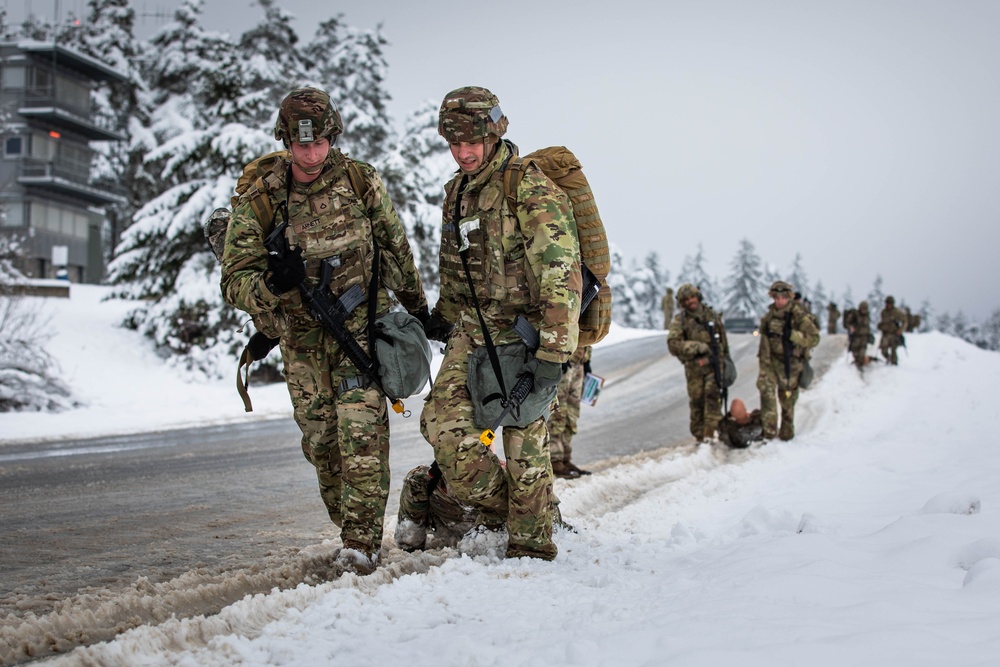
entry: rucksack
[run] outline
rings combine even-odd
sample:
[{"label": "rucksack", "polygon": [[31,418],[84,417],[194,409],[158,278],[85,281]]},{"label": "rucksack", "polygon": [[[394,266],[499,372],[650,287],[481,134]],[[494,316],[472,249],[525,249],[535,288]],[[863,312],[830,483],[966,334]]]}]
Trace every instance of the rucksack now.
[{"label": "rucksack", "polygon": [[522,157],[516,156],[510,159],[503,175],[504,191],[512,209],[516,208],[517,190],[527,164],[534,163],[557,185],[566,193],[572,203],[581,253],[581,260],[600,282],[600,289],[586,311],[581,313],[579,321],[579,346],[592,345],[602,340],[610,330],[612,311],[612,294],[606,280],[611,268],[610,250],[606,231],[588,181],[576,156],[565,146],[553,146],[537,150]]}]

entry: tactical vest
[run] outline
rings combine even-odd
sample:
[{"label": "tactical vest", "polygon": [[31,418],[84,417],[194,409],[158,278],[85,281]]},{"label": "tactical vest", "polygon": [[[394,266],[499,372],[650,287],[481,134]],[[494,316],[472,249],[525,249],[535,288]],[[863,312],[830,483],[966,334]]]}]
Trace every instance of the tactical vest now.
[{"label": "tactical vest", "polygon": [[[374,255],[373,232],[367,206],[362,198],[369,188],[355,162],[338,153],[319,178],[308,184],[293,183],[290,188],[286,187],[287,163],[280,152],[262,158],[267,168],[257,168],[255,179],[240,200],[248,199],[252,209],[266,232],[274,227],[274,218],[287,203],[288,224],[285,235],[290,247],[301,247],[306,265],[306,282],[312,285],[319,284],[322,260],[330,259],[333,267],[330,283],[330,291],[339,296],[357,284],[367,295]],[[308,313],[304,306],[274,311],[285,332],[302,344],[311,347],[319,343],[321,327]],[[367,309],[359,306],[348,323],[348,329],[362,342],[367,320]],[[381,294],[378,312],[384,312],[388,306]]]},{"label": "tactical vest", "polygon": [[451,284],[472,305],[460,252],[462,244],[468,243],[468,267],[477,296],[483,308],[487,308],[490,301],[503,304],[505,309],[513,313],[523,313],[541,298],[533,272],[527,268],[525,240],[516,215],[503,195],[502,171],[497,169],[480,189],[462,194],[458,191],[463,179],[459,176],[449,184],[446,194],[445,214],[446,220],[442,231],[440,261],[441,284]]}]

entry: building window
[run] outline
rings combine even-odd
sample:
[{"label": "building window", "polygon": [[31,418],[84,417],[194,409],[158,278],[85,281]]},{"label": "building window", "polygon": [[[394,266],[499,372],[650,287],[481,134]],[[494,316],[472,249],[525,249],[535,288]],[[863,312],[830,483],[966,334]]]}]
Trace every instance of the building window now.
[{"label": "building window", "polygon": [[23,66],[16,66],[8,65],[2,69],[2,85],[4,89],[15,89],[24,90],[26,83],[26,68]]},{"label": "building window", "polygon": [[83,239],[88,239],[89,216],[86,212],[42,202],[32,202],[30,214],[31,226],[36,229],[43,230],[74,238]]},{"label": "building window", "polygon": [[14,157],[23,155],[23,138],[19,136],[13,136],[7,138],[4,142],[4,157]]},{"label": "building window", "polygon": [[0,205],[0,226],[5,227],[19,227],[24,225],[24,217],[23,213],[24,207],[23,202],[6,202]]}]

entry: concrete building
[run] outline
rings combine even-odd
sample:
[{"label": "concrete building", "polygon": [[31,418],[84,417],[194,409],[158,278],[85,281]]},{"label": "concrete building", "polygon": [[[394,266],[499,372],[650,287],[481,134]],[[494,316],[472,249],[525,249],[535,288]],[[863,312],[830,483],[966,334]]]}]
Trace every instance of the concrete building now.
[{"label": "concrete building", "polygon": [[127,78],[104,63],[73,49],[50,42],[21,41],[0,43],[0,111],[5,115],[0,152],[0,234],[22,238],[25,257],[20,269],[32,278],[68,277],[73,282],[99,283],[104,273],[102,231],[105,227],[105,206],[125,202],[124,190],[116,184],[97,184],[91,179],[92,141],[120,141],[125,138],[111,128],[101,127],[92,115],[90,91],[100,82],[121,83]]}]

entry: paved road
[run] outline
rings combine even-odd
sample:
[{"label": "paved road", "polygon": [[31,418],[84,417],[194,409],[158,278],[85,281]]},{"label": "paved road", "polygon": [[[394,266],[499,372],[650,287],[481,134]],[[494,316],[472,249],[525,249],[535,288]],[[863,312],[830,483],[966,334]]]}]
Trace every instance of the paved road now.
[{"label": "paved road", "polygon": [[[0,456],[0,620],[52,612],[61,601],[86,592],[98,595],[135,587],[140,577],[155,585],[196,569],[206,577],[225,577],[235,571],[256,571],[273,563],[293,562],[302,549],[337,535],[320,502],[312,470],[300,453],[297,428],[290,419],[39,445],[3,446]],[[692,442],[687,430],[688,408],[681,364],[667,354],[664,335],[596,349],[592,366],[607,381],[596,407],[583,406],[573,461],[599,471],[620,456]],[[393,414],[391,466],[394,474],[388,516],[396,513],[399,485],[406,471],[431,459],[431,450],[418,433],[419,402],[410,400],[414,416],[405,420]],[[743,334],[731,336],[731,345],[740,375],[729,396],[746,398],[749,407],[756,406],[756,337]],[[819,373],[843,350],[843,337],[825,338],[816,355]],[[289,579],[280,585],[296,585],[293,574]]]}]

